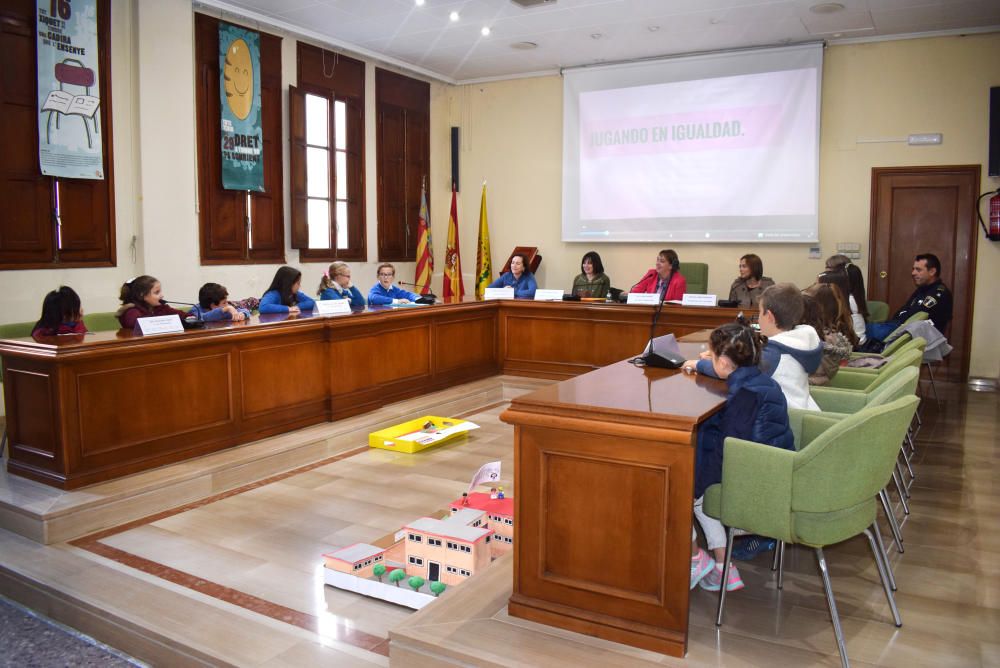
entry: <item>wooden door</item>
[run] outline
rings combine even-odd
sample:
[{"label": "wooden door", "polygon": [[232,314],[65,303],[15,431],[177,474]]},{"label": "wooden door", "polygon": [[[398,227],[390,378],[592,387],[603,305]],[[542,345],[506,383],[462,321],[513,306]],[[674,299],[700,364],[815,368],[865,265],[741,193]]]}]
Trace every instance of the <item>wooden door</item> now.
[{"label": "wooden door", "polygon": [[954,299],[953,319],[945,333],[954,349],[935,376],[944,379],[964,382],[968,376],[974,296],[976,249],[978,235],[975,206],[980,179],[980,165],[958,166],[873,168],[870,233],[871,259],[869,265],[868,298],[889,302],[891,313],[902,306],[915,287],[910,274],[914,256],[920,253],[934,253],[942,262],[941,278],[952,292]]}]

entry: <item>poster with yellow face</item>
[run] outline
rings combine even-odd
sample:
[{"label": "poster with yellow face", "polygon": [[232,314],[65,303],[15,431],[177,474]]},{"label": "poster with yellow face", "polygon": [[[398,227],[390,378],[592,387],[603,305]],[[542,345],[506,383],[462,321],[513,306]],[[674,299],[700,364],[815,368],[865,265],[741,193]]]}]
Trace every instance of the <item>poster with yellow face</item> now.
[{"label": "poster with yellow face", "polygon": [[261,127],[261,115],[259,34],[231,24],[219,23],[222,181],[224,189],[263,191],[263,143]]}]

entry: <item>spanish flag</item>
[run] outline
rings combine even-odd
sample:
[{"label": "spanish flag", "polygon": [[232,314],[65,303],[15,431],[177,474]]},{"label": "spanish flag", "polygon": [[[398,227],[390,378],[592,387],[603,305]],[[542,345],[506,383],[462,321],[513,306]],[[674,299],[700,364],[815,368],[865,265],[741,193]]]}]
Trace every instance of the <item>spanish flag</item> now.
[{"label": "spanish flag", "polygon": [[426,182],[422,183],[420,207],[418,221],[417,259],[414,283],[419,286],[419,294],[428,294],[431,290],[431,281],[433,273],[433,248],[430,228],[428,222],[428,210],[426,198]]},{"label": "spanish flag", "polygon": [[484,180],[481,201],[478,246],[477,251],[475,297],[482,301],[486,287],[492,282],[492,269],[490,243],[487,215],[486,196],[486,184]]},{"label": "spanish flag", "polygon": [[454,182],[453,184],[452,195],[445,260],[444,275],[443,296],[446,301],[452,300],[458,301],[464,298],[464,286],[462,278],[457,213],[457,199]]}]

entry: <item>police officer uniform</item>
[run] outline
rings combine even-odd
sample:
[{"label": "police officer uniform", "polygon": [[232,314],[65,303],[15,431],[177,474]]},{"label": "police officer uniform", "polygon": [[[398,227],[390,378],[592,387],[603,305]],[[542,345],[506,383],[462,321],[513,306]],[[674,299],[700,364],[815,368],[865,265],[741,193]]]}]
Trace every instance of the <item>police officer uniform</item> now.
[{"label": "police officer uniform", "polygon": [[892,316],[891,321],[901,323],[916,313],[922,311],[927,312],[937,329],[943,333],[952,318],[953,302],[950,290],[939,280],[933,283],[923,286],[918,286],[904,306]]}]

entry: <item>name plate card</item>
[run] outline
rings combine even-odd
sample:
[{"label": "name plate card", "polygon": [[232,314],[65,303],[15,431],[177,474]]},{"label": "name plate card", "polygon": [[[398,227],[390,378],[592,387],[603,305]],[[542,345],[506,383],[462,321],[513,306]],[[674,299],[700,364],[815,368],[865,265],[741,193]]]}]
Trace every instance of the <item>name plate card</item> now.
[{"label": "name plate card", "polygon": [[562,301],[564,292],[560,289],[536,289],[534,301]]},{"label": "name plate card", "polygon": [[180,318],[177,314],[170,314],[172,315],[144,317],[137,319],[137,324],[142,335],[144,336],[169,333],[179,333],[184,331]]},{"label": "name plate card", "polygon": [[507,299],[514,299],[514,287],[508,287],[506,288],[486,288],[484,292],[484,300]]},{"label": "name plate card", "polygon": [[631,305],[637,304],[640,305],[650,305],[654,306],[658,305],[660,296],[659,293],[628,293],[626,304]]},{"label": "name plate card", "polygon": [[717,306],[717,295],[711,294],[685,293],[682,298],[681,304],[685,306],[707,306],[712,307]]},{"label": "name plate card", "polygon": [[330,300],[316,300],[315,311],[316,315],[329,316],[349,314],[352,312],[350,302],[350,300],[344,299],[332,299]]}]

